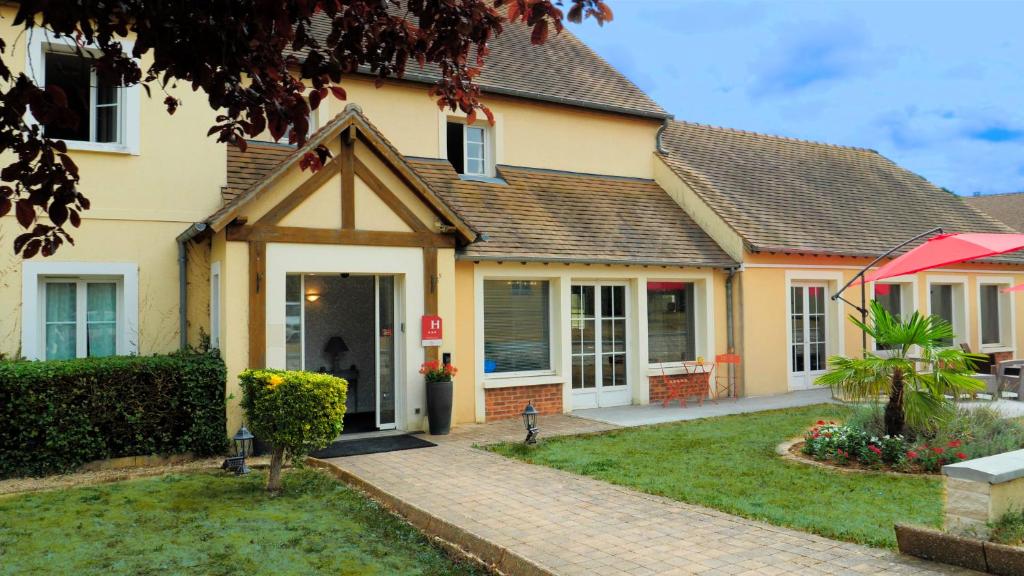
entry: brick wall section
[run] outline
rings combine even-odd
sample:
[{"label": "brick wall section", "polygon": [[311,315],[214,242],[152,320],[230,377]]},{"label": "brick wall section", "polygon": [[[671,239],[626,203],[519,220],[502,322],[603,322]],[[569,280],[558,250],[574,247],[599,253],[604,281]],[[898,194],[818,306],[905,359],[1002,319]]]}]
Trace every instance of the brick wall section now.
[{"label": "brick wall section", "polygon": [[[691,376],[675,375],[669,375],[669,378],[681,377],[686,379],[681,395],[686,397],[688,401],[698,401],[701,395],[707,396],[709,389],[709,383],[710,373],[699,373]],[[660,375],[649,377],[649,401],[651,404],[660,403],[669,395],[669,388]]]},{"label": "brick wall section", "polygon": [[993,368],[992,372],[995,373],[995,366],[1000,362],[1013,359],[1014,357],[1014,352],[1010,351],[1005,351],[1003,352],[996,352],[990,355],[993,357]]},{"label": "brick wall section", "polygon": [[527,403],[531,402],[541,415],[561,414],[563,410],[563,384],[545,384],[485,389],[485,415],[488,422],[512,418],[519,418]]}]

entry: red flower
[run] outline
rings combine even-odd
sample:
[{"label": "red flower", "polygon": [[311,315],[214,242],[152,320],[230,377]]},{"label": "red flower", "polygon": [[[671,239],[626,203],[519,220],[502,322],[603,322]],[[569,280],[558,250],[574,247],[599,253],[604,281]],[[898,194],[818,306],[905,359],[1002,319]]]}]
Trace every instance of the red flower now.
[{"label": "red flower", "polygon": [[915,459],[918,457],[918,453],[914,451],[908,451],[905,456],[909,459]]},{"label": "red flower", "polygon": [[815,439],[820,438],[820,433],[816,431],[814,431],[812,437],[813,438]]},{"label": "red flower", "polygon": [[938,447],[933,447],[932,450],[935,454],[943,454],[944,450],[942,448]]},{"label": "red flower", "polygon": [[965,453],[961,452],[957,452],[955,455],[958,459],[963,460],[967,459],[967,455]]},{"label": "red flower", "polygon": [[825,432],[824,435],[827,438],[831,438],[832,436],[831,432]]},{"label": "red flower", "polygon": [[815,423],[820,426],[825,424],[825,421],[821,420],[819,420]]},{"label": "red flower", "polygon": [[868,448],[870,451],[880,456],[882,453],[881,449],[874,445],[869,445]]},{"label": "red flower", "polygon": [[948,447],[951,448],[956,448],[961,446],[961,441],[959,440],[953,440],[948,443]]},{"label": "red flower", "polygon": [[834,425],[835,423],[835,421],[831,421],[831,419],[828,423],[831,425]]}]

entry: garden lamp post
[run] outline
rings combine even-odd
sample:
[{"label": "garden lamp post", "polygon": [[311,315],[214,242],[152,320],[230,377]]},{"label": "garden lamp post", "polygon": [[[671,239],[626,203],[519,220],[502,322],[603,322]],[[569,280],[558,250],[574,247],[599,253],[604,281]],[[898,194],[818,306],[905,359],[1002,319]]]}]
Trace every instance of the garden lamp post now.
[{"label": "garden lamp post", "polygon": [[539,431],[537,424],[538,411],[532,405],[532,401],[529,401],[522,413],[523,420],[527,435],[525,440],[525,444],[536,444],[536,438]]},{"label": "garden lamp post", "polygon": [[222,465],[222,469],[232,470],[237,475],[243,475],[251,472],[250,468],[246,465],[245,460],[246,456],[252,453],[254,436],[247,429],[244,424],[232,438],[235,448],[235,456],[226,459]]}]

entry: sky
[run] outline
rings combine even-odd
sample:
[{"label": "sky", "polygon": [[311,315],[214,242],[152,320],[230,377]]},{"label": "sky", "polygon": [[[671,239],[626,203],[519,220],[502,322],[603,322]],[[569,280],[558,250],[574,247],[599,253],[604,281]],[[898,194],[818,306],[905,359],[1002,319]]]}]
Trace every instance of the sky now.
[{"label": "sky", "polygon": [[873,149],[938,185],[963,195],[1024,191],[1024,33],[1024,2],[838,1],[606,0],[614,12],[614,21],[600,28],[593,22],[571,28],[580,37],[679,120]]}]

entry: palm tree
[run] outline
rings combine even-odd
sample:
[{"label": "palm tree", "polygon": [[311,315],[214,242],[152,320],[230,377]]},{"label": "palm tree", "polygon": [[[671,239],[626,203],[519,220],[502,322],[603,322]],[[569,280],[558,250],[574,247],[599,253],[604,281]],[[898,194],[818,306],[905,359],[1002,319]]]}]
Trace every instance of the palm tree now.
[{"label": "palm tree", "polygon": [[952,325],[938,316],[925,316],[916,311],[906,320],[894,317],[878,301],[871,301],[869,325],[851,316],[851,321],[875,340],[886,352],[880,355],[866,351],[862,358],[829,357],[830,370],[816,380],[816,384],[830,387],[848,397],[860,400],[889,396],[884,415],[886,433],[890,435],[903,434],[907,422],[917,428],[933,428],[954,413],[955,406],[947,397],[984,390],[984,384],[971,376],[975,362],[985,358],[981,355],[968,353],[958,348],[947,347],[954,337]]}]

